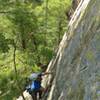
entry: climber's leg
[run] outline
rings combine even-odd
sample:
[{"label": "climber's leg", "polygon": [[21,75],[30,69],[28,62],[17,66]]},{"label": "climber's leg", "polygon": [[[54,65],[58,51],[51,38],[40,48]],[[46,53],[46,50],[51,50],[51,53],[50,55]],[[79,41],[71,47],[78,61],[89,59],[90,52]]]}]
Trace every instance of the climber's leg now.
[{"label": "climber's leg", "polygon": [[43,87],[41,87],[38,92],[39,92],[39,99],[43,98],[42,97],[42,95],[45,90]]},{"label": "climber's leg", "polygon": [[37,92],[35,91],[34,90],[31,94],[33,100],[37,100]]},{"label": "climber's leg", "polygon": [[42,86],[38,91],[37,89],[37,94],[39,94],[39,99],[43,98],[42,97],[42,95],[45,90]]}]

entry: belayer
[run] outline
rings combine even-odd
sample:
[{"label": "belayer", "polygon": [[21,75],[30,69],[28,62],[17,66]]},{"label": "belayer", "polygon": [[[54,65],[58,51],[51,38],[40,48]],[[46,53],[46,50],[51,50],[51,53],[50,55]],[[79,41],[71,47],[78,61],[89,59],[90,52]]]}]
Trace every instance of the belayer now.
[{"label": "belayer", "polygon": [[40,100],[42,98],[42,94],[47,90],[41,86],[42,76],[47,75],[52,73],[50,72],[46,72],[44,73],[32,73],[29,77],[29,82],[30,80],[28,87],[27,85],[26,89],[32,97],[34,99],[32,100],[37,100],[37,96],[38,98],[38,95]]}]

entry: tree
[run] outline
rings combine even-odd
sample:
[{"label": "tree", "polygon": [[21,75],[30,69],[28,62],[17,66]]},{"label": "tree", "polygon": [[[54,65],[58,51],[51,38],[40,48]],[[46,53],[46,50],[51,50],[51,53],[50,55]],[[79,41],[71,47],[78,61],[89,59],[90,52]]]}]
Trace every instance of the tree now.
[{"label": "tree", "polygon": [[[0,98],[0,99],[4,99],[8,96],[10,100],[12,100],[14,96],[16,97],[20,92],[18,88],[18,84],[16,84],[16,76],[19,77],[20,87],[23,88],[23,84],[25,83],[25,79],[23,79],[33,71],[37,71],[40,69],[36,67],[40,62],[43,66],[44,64],[48,65],[49,62],[54,55],[55,50],[58,46],[63,34],[66,29],[67,19],[66,21],[65,9],[69,9],[71,0],[62,0],[64,1],[56,0],[1,0],[0,3],[0,49],[1,53],[0,58],[0,70],[2,70],[2,74],[0,77],[1,77],[0,86],[1,87],[3,83],[7,83],[9,84],[5,84],[5,88],[0,89],[1,91],[2,89],[2,93],[6,93],[7,92],[6,96]],[[16,44],[16,47],[13,51],[14,46],[12,41],[18,41],[14,44]],[[2,81],[6,79],[6,82]],[[6,91],[6,89],[10,91],[11,92]],[[16,71],[14,71],[14,67],[15,69]],[[13,73],[17,72],[17,74]],[[16,62],[15,60],[16,57]]]}]

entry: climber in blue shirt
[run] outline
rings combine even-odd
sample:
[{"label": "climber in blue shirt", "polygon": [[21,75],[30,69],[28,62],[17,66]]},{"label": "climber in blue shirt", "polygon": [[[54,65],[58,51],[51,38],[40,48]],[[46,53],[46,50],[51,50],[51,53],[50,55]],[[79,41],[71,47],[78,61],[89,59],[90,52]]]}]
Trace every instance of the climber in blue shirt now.
[{"label": "climber in blue shirt", "polygon": [[35,80],[36,81],[32,81],[31,88],[30,86],[31,90],[37,90],[41,88],[41,83],[39,81]]},{"label": "climber in blue shirt", "polygon": [[[33,99],[33,100],[37,100],[37,94],[39,94],[39,99],[41,99],[42,93],[45,92],[45,89],[41,86],[42,76],[46,75],[51,74],[50,72],[47,72],[43,73],[34,73],[30,75],[30,78],[32,81],[30,85],[29,83],[29,86],[27,88],[28,91],[31,95]],[[32,80],[32,79],[33,79],[34,80]]]}]

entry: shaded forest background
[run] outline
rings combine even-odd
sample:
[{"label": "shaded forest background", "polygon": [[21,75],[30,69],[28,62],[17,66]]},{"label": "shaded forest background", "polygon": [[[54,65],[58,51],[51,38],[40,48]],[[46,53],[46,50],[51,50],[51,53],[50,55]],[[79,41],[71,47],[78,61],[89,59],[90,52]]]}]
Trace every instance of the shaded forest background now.
[{"label": "shaded forest background", "polygon": [[0,0],[0,100],[13,100],[20,95],[20,94],[23,90],[25,82],[26,77],[31,73],[34,72],[41,71],[40,67],[38,66],[45,65],[46,68],[48,64],[52,57],[55,56],[59,43],[65,31],[67,31],[67,27],[70,17],[69,12],[70,14],[70,9],[72,9],[72,0]]}]

